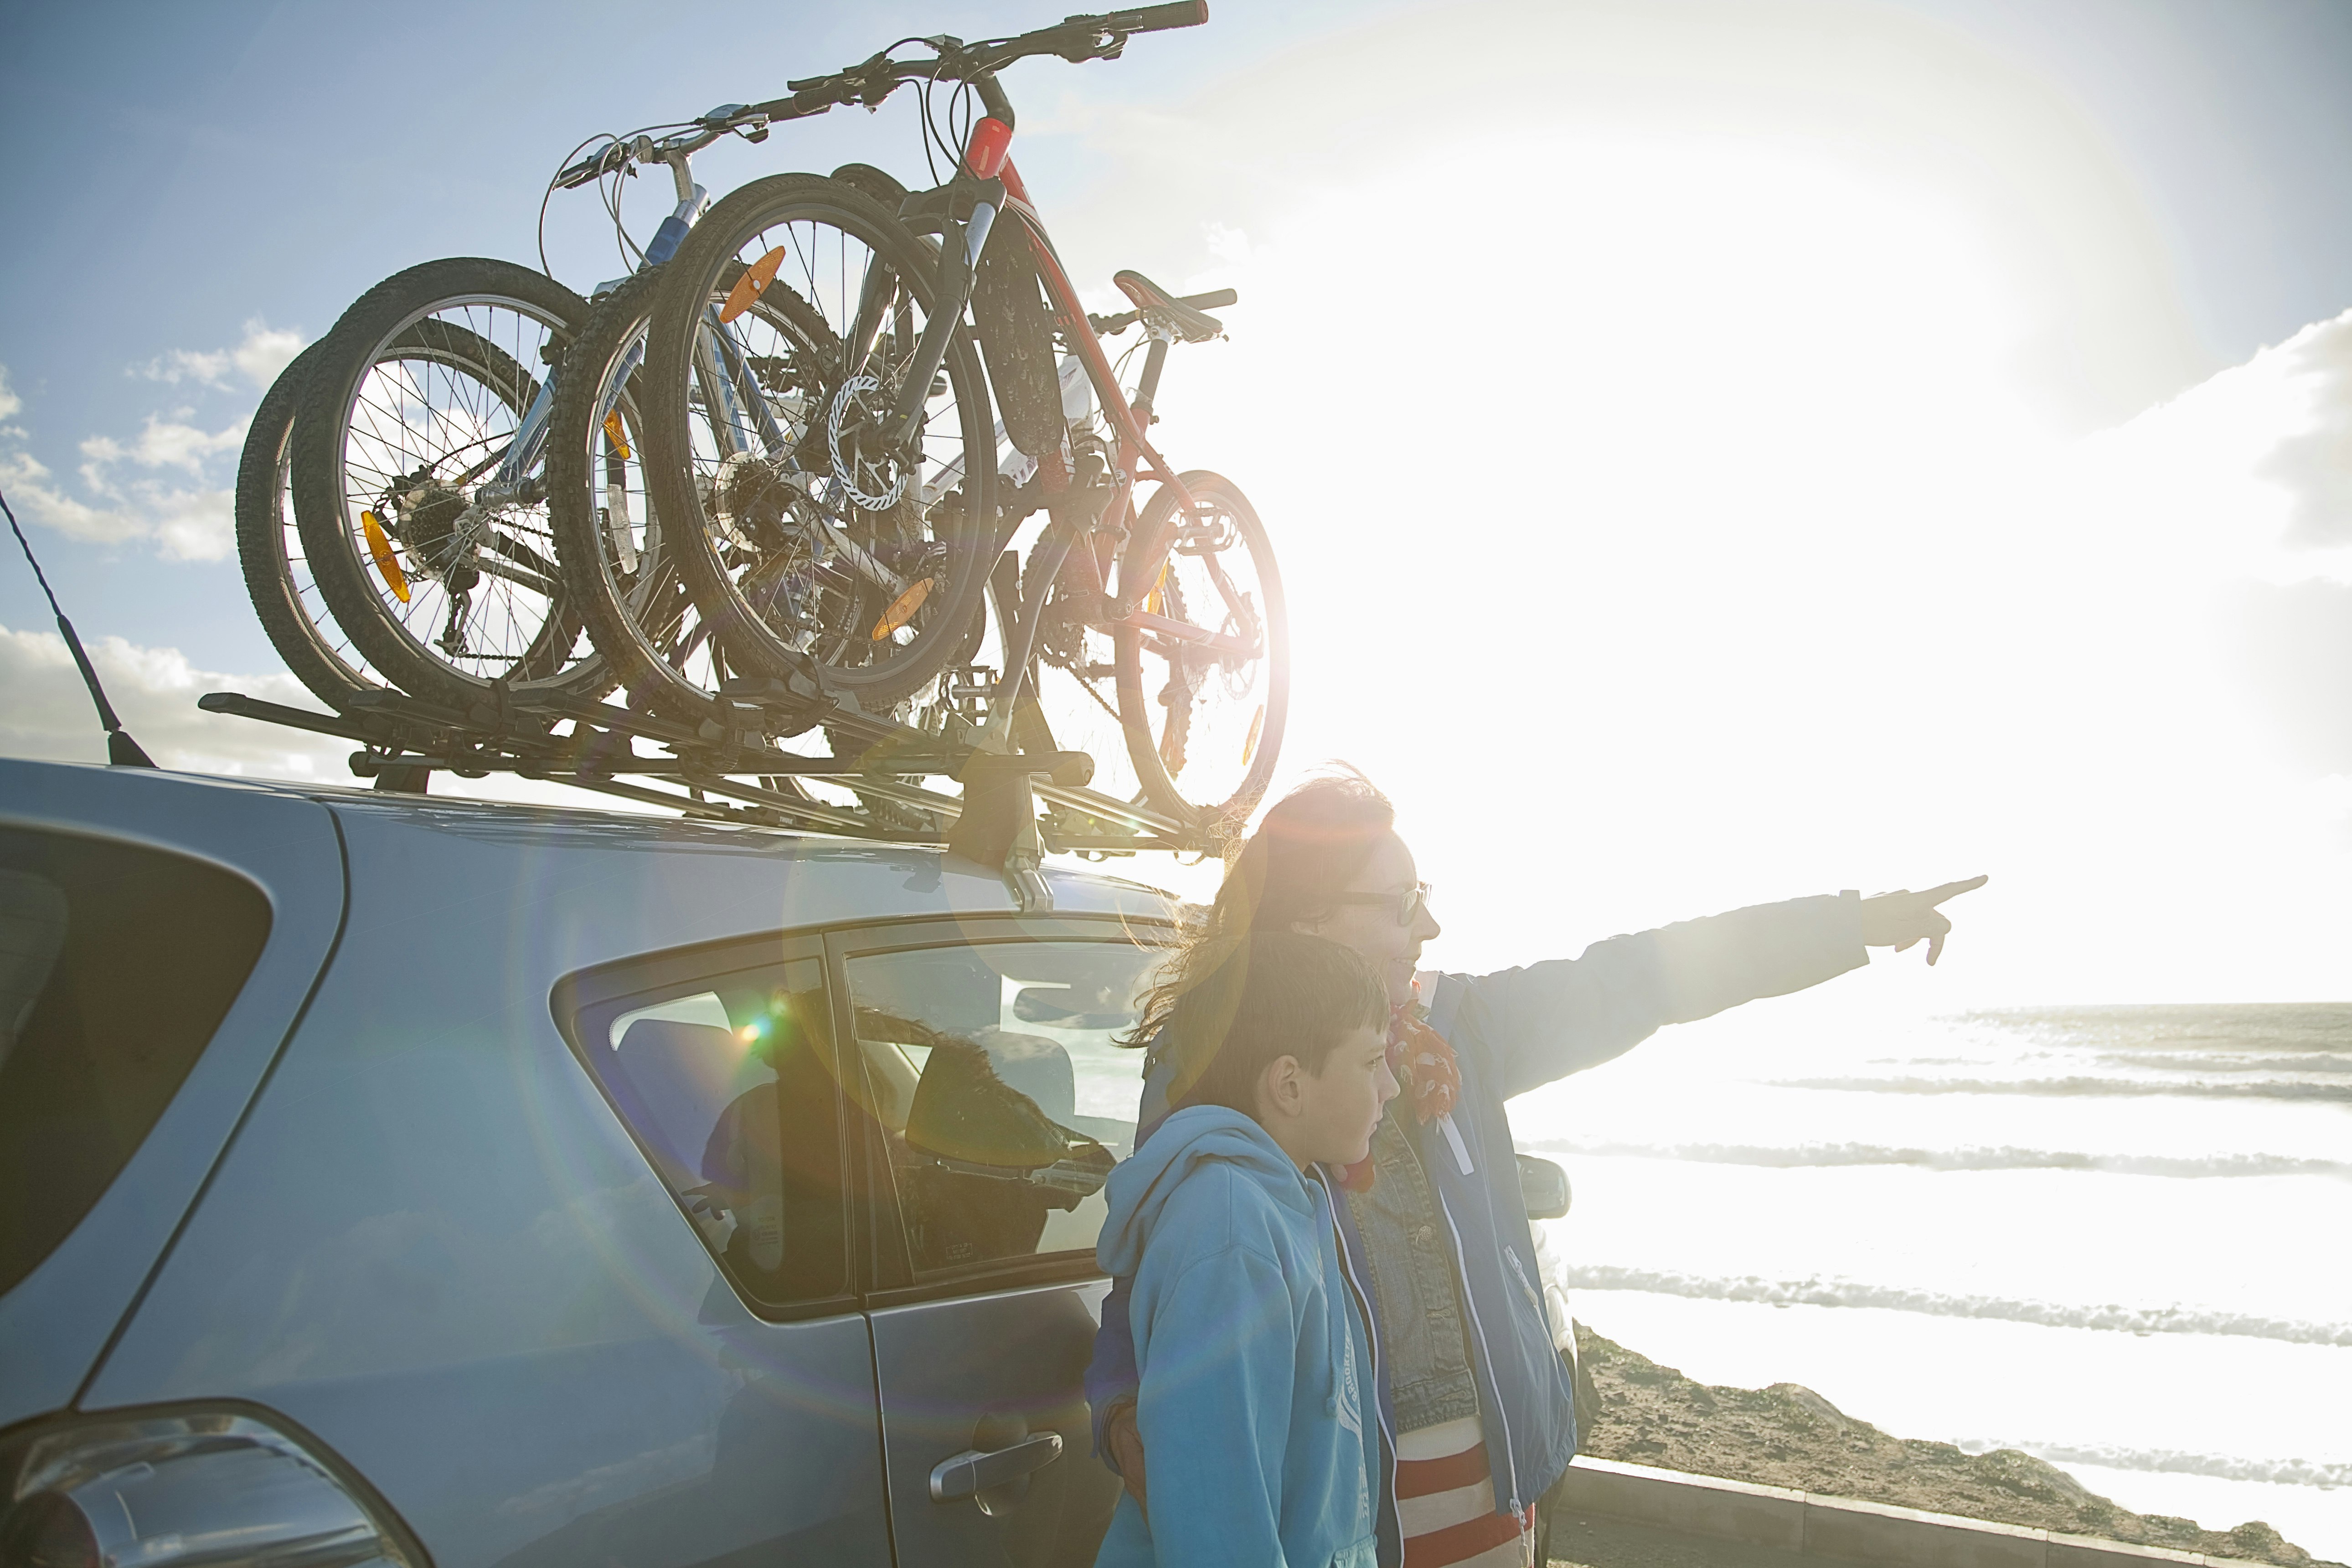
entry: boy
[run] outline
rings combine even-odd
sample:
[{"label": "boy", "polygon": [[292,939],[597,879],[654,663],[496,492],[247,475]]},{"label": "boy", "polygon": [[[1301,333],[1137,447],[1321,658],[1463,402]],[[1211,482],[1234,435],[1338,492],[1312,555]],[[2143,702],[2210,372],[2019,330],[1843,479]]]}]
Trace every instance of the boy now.
[{"label": "boy", "polygon": [[1364,1159],[1386,1103],[1399,1091],[1387,1062],[1388,1002],[1381,978],[1359,953],[1318,937],[1268,931],[1244,939],[1221,954],[1189,955],[1187,984],[1166,1019],[1180,1071],[1171,1101],[1179,1107],[1109,1178],[1098,1258],[1105,1270],[1134,1279],[1130,1315],[1140,1381],[1136,1416],[1153,1458],[1150,1512],[1123,1494],[1097,1560],[1097,1568],[1220,1568],[1241,1563],[1373,1568],[1376,1471],[1384,1471],[1379,1433],[1365,1406],[1374,1383],[1361,1308],[1339,1263],[1331,1206],[1319,1166],[1344,1167]]}]

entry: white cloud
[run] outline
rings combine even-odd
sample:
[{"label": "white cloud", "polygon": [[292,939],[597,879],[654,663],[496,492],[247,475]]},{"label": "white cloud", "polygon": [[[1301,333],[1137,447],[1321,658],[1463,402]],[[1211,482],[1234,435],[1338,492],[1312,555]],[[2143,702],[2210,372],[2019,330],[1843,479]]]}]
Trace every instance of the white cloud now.
[{"label": "white cloud", "polygon": [[306,340],[298,330],[272,328],[257,317],[246,323],[244,338],[233,347],[211,351],[173,350],[128,370],[132,376],[173,384],[191,382],[215,387],[228,387],[232,370],[257,388],[266,388],[303,347]]},{"label": "white cloud", "polygon": [[[210,691],[226,690],[315,712],[322,707],[289,672],[228,673],[199,669],[178,648],[142,647],[116,635],[84,637],[86,650],[124,727],[160,766],[170,770],[362,788],[347,765],[355,743],[200,710],[196,699]],[[0,754],[59,762],[102,763],[107,758],[103,732],[63,639],[54,632],[0,628]],[[501,774],[459,782],[439,773],[432,793],[489,800],[663,816],[653,808],[557,784]]]},{"label": "white cloud", "polygon": [[[147,542],[166,560],[224,560],[234,548],[234,467],[249,426],[249,411],[210,429],[189,406],[148,413],[137,435],[128,439],[101,431],[79,441],[79,489],[59,479],[31,449],[31,437],[20,426],[0,423],[0,479],[27,519],[77,540],[103,544]],[[174,385],[185,384],[226,391],[267,387],[306,343],[302,334],[255,318],[236,345],[213,351],[173,350],[129,369],[132,376]],[[0,364],[0,422],[18,415],[25,405]]]},{"label": "white cloud", "polygon": [[87,437],[79,447],[87,460],[80,470],[86,481],[101,495],[117,493],[105,470],[109,465],[128,461],[142,468],[176,467],[193,475],[201,471],[208,456],[241,449],[249,419],[240,418],[220,431],[209,433],[184,422],[185,409],[168,418],[149,415],[140,436],[129,447],[107,436]]},{"label": "white cloud", "polygon": [[[199,670],[176,648],[139,647],[115,636],[87,638],[84,645],[124,726],[163,767],[190,771],[333,783],[347,783],[350,743],[199,710],[195,700],[207,691],[232,689],[263,700],[315,709],[317,705],[287,672],[237,675]],[[53,632],[0,627],[0,688],[10,695],[0,710],[0,753],[52,761],[103,762],[104,734],[62,638]]]},{"label": "white cloud", "polygon": [[2309,397],[2309,418],[2305,428],[2278,444],[2260,471],[2289,490],[2294,498],[2288,544],[2324,548],[2352,544],[2352,312],[2299,333],[2285,348],[2292,378]]},{"label": "white cloud", "polygon": [[[151,540],[167,560],[217,561],[230,554],[234,544],[234,491],[231,488],[169,486],[146,478],[93,487],[104,504],[94,505],[59,487],[48,468],[13,441],[0,448],[0,479],[25,518],[75,539],[101,544]],[[12,427],[0,435],[21,437]]]},{"label": "white cloud", "polygon": [[[234,547],[234,467],[249,426],[249,415],[241,415],[215,430],[192,422],[193,409],[182,408],[147,416],[138,435],[128,441],[102,433],[80,441],[80,494],[63,481],[30,450],[28,435],[21,426],[0,423],[0,479],[26,519],[78,540],[108,545],[147,541],[167,560],[212,561],[226,558]],[[257,329],[230,355],[272,353],[284,345],[260,342],[284,335]],[[0,364],[0,421],[21,412],[23,400],[8,384],[6,366]]]}]

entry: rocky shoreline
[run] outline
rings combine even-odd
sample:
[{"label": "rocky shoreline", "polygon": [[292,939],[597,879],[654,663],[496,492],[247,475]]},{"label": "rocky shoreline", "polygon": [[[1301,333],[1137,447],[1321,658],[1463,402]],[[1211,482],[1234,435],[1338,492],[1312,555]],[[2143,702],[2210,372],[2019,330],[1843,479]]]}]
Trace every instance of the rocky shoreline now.
[{"label": "rocky shoreline", "polygon": [[2335,1568],[2286,1541],[2269,1524],[2252,1521],[2225,1531],[2207,1530],[2189,1520],[2131,1512],[2089,1491],[2062,1469],[2015,1449],[1969,1456],[1950,1444],[1895,1437],[1843,1414],[1815,1392],[1792,1383],[1750,1391],[1703,1384],[1579,1326],[1579,1352],[1599,1405],[1581,1447],[1597,1458],[2002,1522],[2295,1568]]}]

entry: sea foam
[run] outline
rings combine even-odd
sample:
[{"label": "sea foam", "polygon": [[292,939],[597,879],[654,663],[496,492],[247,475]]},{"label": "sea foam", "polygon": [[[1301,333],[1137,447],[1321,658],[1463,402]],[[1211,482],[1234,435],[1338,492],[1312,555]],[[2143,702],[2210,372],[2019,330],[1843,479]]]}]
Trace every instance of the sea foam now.
[{"label": "sea foam", "polygon": [[2101,1445],[2055,1443],[2005,1439],[1962,1439],[1955,1445],[1969,1454],[1979,1454],[2003,1448],[2021,1450],[2058,1465],[2094,1465],[2111,1468],[2211,1477],[2222,1479],[2327,1488],[2352,1487],[2352,1465],[2294,1458],[2276,1459],[2200,1454],[2165,1449],[2143,1449]]},{"label": "sea foam", "polygon": [[2084,1076],[1999,1079],[1908,1076],[1879,1077],[1847,1077],[1765,1080],[1767,1088],[1908,1095],[2008,1095],[2097,1097],[2169,1096],[2352,1103],[2352,1084],[2314,1083],[2282,1080],[2244,1082],[2175,1081]]},{"label": "sea foam", "polygon": [[1574,1138],[1533,1142],[1525,1145],[1532,1152],[1589,1157],[1640,1158],[1786,1169],[1828,1167],[1896,1165],[1954,1172],[2022,1170],[2084,1171],[2176,1178],[2316,1176],[2352,1180],[2352,1163],[2242,1152],[2202,1156],[2107,1154],[2010,1147],[1934,1149],[1850,1142],[1778,1146],[1709,1142],[1656,1143]]},{"label": "sea foam", "polygon": [[1569,1265],[1562,1270],[1570,1289],[1638,1291],[1696,1299],[1767,1304],[1875,1309],[1937,1316],[2000,1320],[2054,1328],[2127,1332],[2231,1336],[2352,1348],[2352,1325],[2286,1320],[2208,1308],[2072,1304],[1981,1295],[1963,1295],[1870,1284],[1818,1276],[1795,1280],[1713,1276],[1605,1265]]}]

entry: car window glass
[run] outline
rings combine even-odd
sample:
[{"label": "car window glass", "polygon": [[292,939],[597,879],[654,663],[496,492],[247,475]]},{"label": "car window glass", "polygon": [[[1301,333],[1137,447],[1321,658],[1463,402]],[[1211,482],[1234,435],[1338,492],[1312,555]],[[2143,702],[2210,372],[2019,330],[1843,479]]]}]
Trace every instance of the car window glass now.
[{"label": "car window glass", "polygon": [[812,958],[610,1002],[588,1010],[577,1027],[587,1064],[707,1245],[747,1293],[772,1303],[804,1301],[837,1295],[846,1289],[840,1090],[834,1068],[822,963]]},{"label": "car window glass", "polygon": [[154,849],[80,837],[0,829],[0,1292],[13,1287],[68,1235],[128,1163],[201,1055],[258,959],[271,924],[268,899],[252,884],[219,868]]},{"label": "car window glass", "polygon": [[917,1272],[927,1274],[1046,1254],[1090,1254],[1104,1219],[1101,1186],[1113,1163],[1131,1150],[1143,1053],[1115,1040],[1131,1027],[1159,953],[1121,941],[981,943],[854,957],[846,963],[859,1050],[866,1069],[875,1113],[887,1131],[908,1253]]}]

